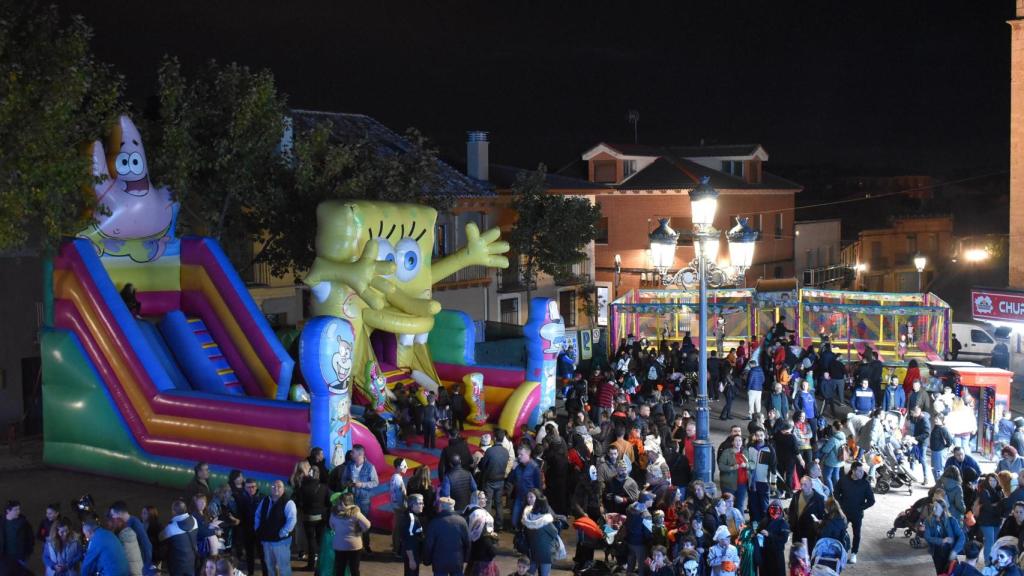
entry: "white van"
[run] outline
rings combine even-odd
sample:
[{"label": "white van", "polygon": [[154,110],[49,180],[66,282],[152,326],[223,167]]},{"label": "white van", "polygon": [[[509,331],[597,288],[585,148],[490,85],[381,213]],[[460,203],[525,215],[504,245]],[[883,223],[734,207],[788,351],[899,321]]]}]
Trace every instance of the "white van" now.
[{"label": "white van", "polygon": [[961,349],[957,361],[972,361],[986,365],[990,365],[992,350],[996,343],[995,331],[990,325],[979,322],[954,322],[952,326],[951,343],[953,334],[961,342]]}]

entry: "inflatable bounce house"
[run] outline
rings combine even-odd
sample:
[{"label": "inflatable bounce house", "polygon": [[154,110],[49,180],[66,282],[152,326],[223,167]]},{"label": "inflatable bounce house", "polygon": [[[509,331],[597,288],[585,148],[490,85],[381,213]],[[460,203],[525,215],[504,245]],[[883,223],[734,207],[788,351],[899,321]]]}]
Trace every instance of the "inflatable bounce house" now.
[{"label": "inflatable bounce house", "polygon": [[300,365],[307,390],[291,394],[294,364],[216,241],[209,238],[175,238],[177,207],[169,190],[151,186],[141,137],[129,118],[121,117],[106,145],[93,143],[92,156],[99,210],[91,227],[60,245],[54,264],[54,324],[42,334],[45,461],[52,465],[173,486],[185,486],[197,461],[206,461],[221,482],[234,467],[261,481],[284,478],[313,447],[323,448],[331,465],[341,464],[352,445],[362,443],[381,480],[371,516],[376,528],[391,527],[386,486],[394,458],[401,456],[416,464],[436,465],[440,449],[423,449],[421,436],[386,450],[366,426],[354,419],[353,403],[388,418],[397,383],[405,384],[422,400],[426,391],[463,384],[472,410],[465,434],[473,442],[496,425],[516,434],[523,423],[537,423],[541,412],[555,403],[555,364],[565,333],[555,301],[534,297],[524,335],[525,365],[479,366],[474,364],[475,326],[463,313],[443,311],[431,295],[431,283],[470,265],[505,267],[507,246],[496,229],[481,233],[473,224],[466,225],[467,246],[442,259],[432,262],[436,211],[424,206],[362,201],[323,203],[317,210],[316,260],[305,282],[312,288],[315,317],[308,321],[300,338]]}]

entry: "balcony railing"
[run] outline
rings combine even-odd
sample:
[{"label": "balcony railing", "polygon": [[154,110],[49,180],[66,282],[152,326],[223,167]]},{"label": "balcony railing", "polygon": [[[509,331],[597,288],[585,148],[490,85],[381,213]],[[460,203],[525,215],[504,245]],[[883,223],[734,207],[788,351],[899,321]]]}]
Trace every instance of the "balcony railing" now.
[{"label": "balcony railing", "polygon": [[[510,258],[509,267],[499,271],[498,275],[497,292],[519,292],[527,290],[526,283],[522,276],[522,269],[520,259],[514,258]],[[530,290],[536,290],[536,281],[530,283]]]},{"label": "balcony railing", "polygon": [[457,271],[435,283],[438,284],[446,284],[484,280],[488,278],[488,268],[484,266],[470,266]]},{"label": "balcony railing", "polygon": [[803,285],[807,287],[818,287],[837,282],[841,283],[853,276],[853,272],[850,267],[842,265],[835,265],[833,266],[804,270],[803,275]]},{"label": "balcony railing", "polygon": [[585,284],[589,284],[591,279],[590,270],[590,261],[588,257],[584,259],[566,267],[558,273],[554,275],[554,281],[557,286],[567,286]]}]

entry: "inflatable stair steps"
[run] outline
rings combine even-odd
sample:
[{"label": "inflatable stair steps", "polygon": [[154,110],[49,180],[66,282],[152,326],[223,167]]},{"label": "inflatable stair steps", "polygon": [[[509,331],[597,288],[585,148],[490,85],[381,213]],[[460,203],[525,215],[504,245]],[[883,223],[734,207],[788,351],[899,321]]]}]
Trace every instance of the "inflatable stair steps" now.
[{"label": "inflatable stair steps", "polygon": [[204,322],[198,318],[188,318],[189,325],[207,357],[214,367],[225,387],[234,390],[242,391],[242,387],[235,372],[230,366],[219,347],[213,339]]}]

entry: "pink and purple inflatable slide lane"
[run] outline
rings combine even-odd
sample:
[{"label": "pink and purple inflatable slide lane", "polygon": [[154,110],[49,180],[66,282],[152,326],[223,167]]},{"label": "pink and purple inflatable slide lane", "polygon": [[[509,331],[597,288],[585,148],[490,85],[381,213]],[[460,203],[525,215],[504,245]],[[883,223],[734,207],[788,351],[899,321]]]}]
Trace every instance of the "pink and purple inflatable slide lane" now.
[{"label": "pink and purple inflatable slide lane", "polygon": [[[45,460],[50,464],[86,469],[98,473],[175,485],[187,483],[191,467],[200,460],[209,462],[218,474],[236,468],[265,477],[287,477],[297,460],[309,454],[308,406],[270,398],[285,398],[293,364],[215,241],[207,239],[182,240],[180,290],[161,289],[159,295],[140,294],[145,314],[159,315],[177,309],[206,323],[219,346],[244,382],[248,397],[228,396],[177,389],[124,302],[90,242],[80,239],[66,242],[59,249],[54,272],[55,332],[67,334],[60,347],[44,345]],[[118,421],[96,421],[88,408],[75,401],[75,393],[91,386],[103,391]],[[131,441],[117,440],[118,430],[82,441],[77,432],[88,427],[117,428]],[[77,361],[78,382],[66,382],[67,369],[60,363]],[[69,456],[77,448],[96,456],[87,460]],[[109,437],[110,445],[88,445],[84,442],[102,442]],[[128,445],[138,447],[135,453],[122,453]],[[79,349],[80,354],[61,353]],[[94,404],[100,396],[90,396]]]}]

